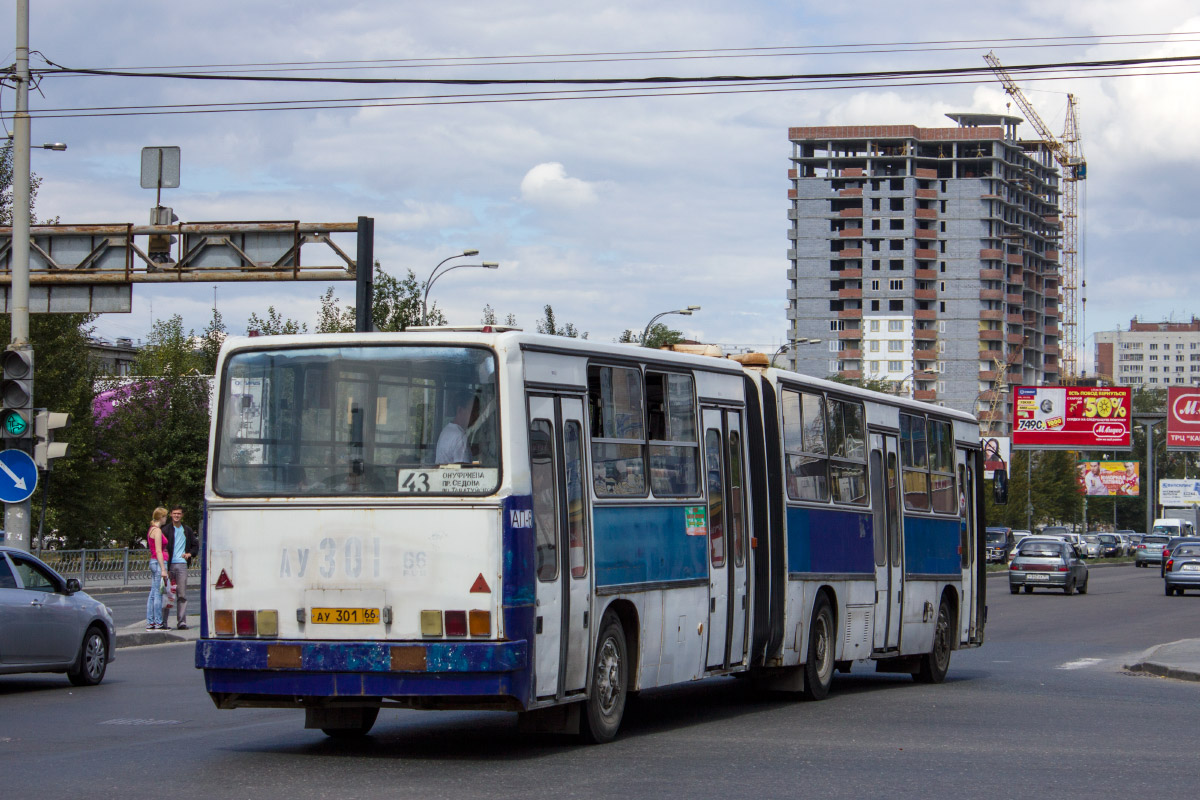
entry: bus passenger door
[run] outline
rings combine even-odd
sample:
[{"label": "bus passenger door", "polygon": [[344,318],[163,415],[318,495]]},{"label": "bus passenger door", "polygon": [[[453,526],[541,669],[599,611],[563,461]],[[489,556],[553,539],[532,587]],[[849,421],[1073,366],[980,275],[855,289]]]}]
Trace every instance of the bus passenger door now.
[{"label": "bus passenger door", "polygon": [[744,472],[740,413],[705,408],[702,413],[703,447],[708,507],[710,585],[709,600],[709,632],[707,645],[706,668],[723,669],[744,661],[748,609],[744,501]]},{"label": "bus passenger door", "polygon": [[531,476],[536,547],[536,610],[534,655],[536,694],[539,699],[560,698],[585,688],[589,641],[587,634],[589,608],[588,531],[589,514],[583,479],[583,447],[582,402],[579,398],[529,396],[529,424]]},{"label": "bus passenger door", "polygon": [[965,641],[974,637],[978,594],[975,588],[976,576],[975,572],[976,540],[978,533],[976,529],[974,481],[974,458],[970,451],[959,449],[957,475],[959,481],[960,555],[962,574],[962,590],[959,641]]},{"label": "bus passenger door", "polygon": [[878,650],[896,650],[900,643],[900,626],[903,601],[902,516],[901,511],[900,474],[897,437],[893,435],[872,436],[872,494],[879,488],[882,502],[875,500],[875,524],[882,522],[875,550],[876,572],[876,617],[874,647]]}]

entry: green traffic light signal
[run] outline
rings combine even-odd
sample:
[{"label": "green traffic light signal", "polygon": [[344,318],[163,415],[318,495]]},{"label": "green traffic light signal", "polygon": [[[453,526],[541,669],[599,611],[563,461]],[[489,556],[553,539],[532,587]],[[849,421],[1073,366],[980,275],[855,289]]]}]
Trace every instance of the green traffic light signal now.
[{"label": "green traffic light signal", "polygon": [[7,409],[0,413],[0,424],[3,428],[3,432],[6,437],[15,438],[23,437],[29,429],[29,425],[27,421],[17,410]]}]

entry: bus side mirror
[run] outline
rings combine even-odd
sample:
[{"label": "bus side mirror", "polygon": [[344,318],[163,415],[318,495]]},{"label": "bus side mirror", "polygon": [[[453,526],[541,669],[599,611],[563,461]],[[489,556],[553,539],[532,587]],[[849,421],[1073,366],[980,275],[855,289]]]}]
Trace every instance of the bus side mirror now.
[{"label": "bus side mirror", "polygon": [[994,502],[999,505],[1003,505],[1007,504],[1008,498],[1008,478],[1006,470],[1002,469],[997,469],[994,473],[993,482]]}]

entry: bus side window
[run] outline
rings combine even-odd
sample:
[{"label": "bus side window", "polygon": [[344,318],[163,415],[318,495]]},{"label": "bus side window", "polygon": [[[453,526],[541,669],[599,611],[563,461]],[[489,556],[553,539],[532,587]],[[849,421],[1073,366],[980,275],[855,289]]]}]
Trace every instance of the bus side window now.
[{"label": "bus side window", "polygon": [[646,496],[645,468],[645,431],[643,413],[643,391],[640,371],[633,368],[592,365],[588,371],[588,386],[592,439],[592,483],[596,496]]},{"label": "bus side window", "polygon": [[930,507],[929,494],[928,454],[925,418],[906,414],[900,414],[900,437],[904,507],[909,510],[928,511]]},{"label": "bus side window", "polygon": [[724,520],[724,489],[722,471],[721,435],[717,429],[708,429],[705,435],[705,453],[709,499],[708,518],[711,563],[713,567],[720,567],[725,564],[726,554],[726,544]]},{"label": "bus side window", "polygon": [[695,496],[699,494],[699,447],[696,423],[695,394],[691,375],[647,372],[646,377],[650,472],[651,488],[656,496]]},{"label": "bus side window", "polygon": [[829,500],[828,467],[824,406],[821,395],[784,390],[782,404],[786,460],[787,494],[792,499],[800,499],[825,501]]}]

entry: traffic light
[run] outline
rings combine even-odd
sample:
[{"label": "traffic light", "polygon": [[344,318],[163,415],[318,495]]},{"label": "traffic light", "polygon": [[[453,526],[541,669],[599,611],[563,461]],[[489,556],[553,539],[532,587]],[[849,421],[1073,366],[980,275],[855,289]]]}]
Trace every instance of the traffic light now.
[{"label": "traffic light", "polygon": [[53,442],[54,430],[67,427],[71,424],[72,417],[69,413],[61,412],[53,412],[43,409],[36,409],[34,416],[34,462],[39,469],[46,470],[50,468],[50,459],[66,456],[69,452],[69,444],[64,442]]},{"label": "traffic light", "polygon": [[33,354],[31,350],[8,349],[0,357],[0,369],[2,373],[0,380],[0,400],[2,404],[0,411],[0,428],[8,446],[26,450],[28,441],[32,436]]}]

